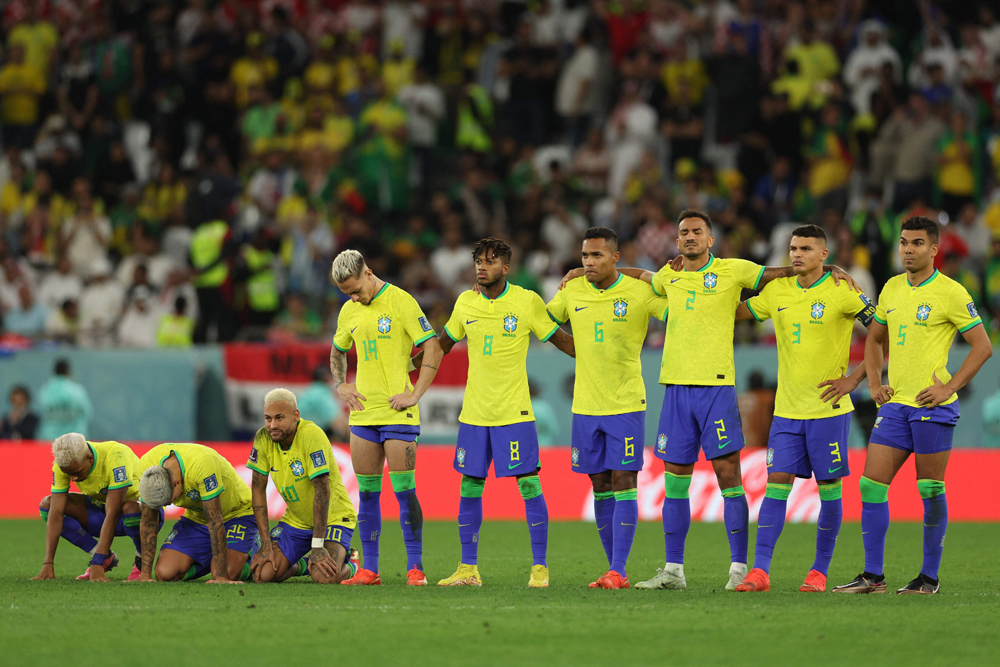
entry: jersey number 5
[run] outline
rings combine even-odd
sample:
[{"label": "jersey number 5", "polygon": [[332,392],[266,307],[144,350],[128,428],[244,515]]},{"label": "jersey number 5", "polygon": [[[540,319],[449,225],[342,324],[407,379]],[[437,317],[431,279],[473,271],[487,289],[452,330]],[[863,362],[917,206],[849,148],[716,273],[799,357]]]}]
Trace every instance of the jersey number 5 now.
[{"label": "jersey number 5", "polygon": [[904,330],[907,325],[899,325],[899,328],[897,337],[898,339],[897,346],[904,346],[905,344],[906,334]]}]

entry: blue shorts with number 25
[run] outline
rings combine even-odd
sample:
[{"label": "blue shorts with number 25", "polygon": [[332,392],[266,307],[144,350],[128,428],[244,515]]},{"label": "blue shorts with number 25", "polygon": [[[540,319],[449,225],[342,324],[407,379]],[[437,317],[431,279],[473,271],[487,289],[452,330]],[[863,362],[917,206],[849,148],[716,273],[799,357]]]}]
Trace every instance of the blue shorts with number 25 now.
[{"label": "blue shorts with number 25", "polygon": [[[199,571],[206,575],[211,570],[212,554],[211,541],[207,526],[193,521],[182,516],[174,525],[162,548],[177,551],[191,557]],[[224,523],[228,550],[233,550],[250,555],[255,546],[258,528],[255,518],[250,516],[232,518]]]}]

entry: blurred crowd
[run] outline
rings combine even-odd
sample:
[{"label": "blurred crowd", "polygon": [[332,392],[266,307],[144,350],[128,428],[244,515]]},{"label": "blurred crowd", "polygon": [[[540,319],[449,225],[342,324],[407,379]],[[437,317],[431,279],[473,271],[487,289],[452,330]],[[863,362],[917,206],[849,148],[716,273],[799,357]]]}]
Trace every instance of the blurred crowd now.
[{"label": "blurred crowd", "polygon": [[873,297],[899,266],[895,251],[899,223],[912,214],[930,215],[943,225],[938,267],[967,286],[995,338],[1000,328],[1000,6],[986,1],[804,0],[185,0],[8,0],[2,4],[0,92],[0,345],[170,346],[204,341],[321,339],[331,334],[343,296],[329,283],[329,263],[340,249],[359,248],[377,274],[411,292],[437,327],[447,318],[456,295],[472,283],[471,243],[486,235],[505,237],[515,249],[510,281],[550,297],[566,269],[578,264],[582,231],[597,224],[620,234],[623,265],[655,269],[675,255],[676,214],[685,207],[705,210],[715,220],[715,255],[785,265],[789,231],[802,222],[820,223],[830,236],[831,261],[849,270]]}]

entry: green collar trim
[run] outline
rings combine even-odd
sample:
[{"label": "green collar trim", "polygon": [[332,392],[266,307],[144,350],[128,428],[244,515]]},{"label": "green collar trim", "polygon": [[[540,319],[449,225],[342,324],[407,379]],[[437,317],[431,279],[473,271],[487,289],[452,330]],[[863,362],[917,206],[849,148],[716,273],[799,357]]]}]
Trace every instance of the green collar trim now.
[{"label": "green collar trim", "polygon": [[380,296],[390,285],[388,282],[385,282],[383,286],[378,292],[372,299],[370,303],[372,302]]},{"label": "green collar trim", "polygon": [[[927,285],[939,276],[939,272],[936,268],[931,276],[919,284],[914,287],[911,283],[911,287],[916,288],[922,287]],[[909,285],[909,280],[907,277],[907,281]]]},{"label": "green collar trim", "polygon": [[808,287],[803,287],[798,281],[798,276],[796,279],[796,283],[799,288],[804,289],[812,289],[820,285],[830,277],[831,272],[827,271],[824,272],[822,277],[810,286]]},{"label": "green collar trim", "polygon": [[[712,253],[710,253],[708,262],[704,266],[699,269],[697,269],[693,272],[702,272],[708,269],[716,260],[716,259]],[[681,269],[685,271],[687,269]]]},{"label": "green collar trim", "polygon": [[480,292],[480,296],[489,301],[495,301],[500,299],[507,295],[510,289],[511,285],[509,281],[506,281],[504,290],[499,294],[496,298],[492,299],[484,294],[485,293]]},{"label": "green collar trim", "polygon": [[96,451],[92,445],[88,440],[87,443],[88,447],[92,455],[93,461],[92,465],[88,474],[92,473],[96,467],[96,462],[97,456]]},{"label": "green collar trim", "polygon": [[171,450],[169,454],[161,459],[160,463],[161,467],[165,461],[169,458],[171,454],[175,455],[178,461],[181,472],[182,480],[185,476],[185,466],[181,456],[179,452],[175,450]]},{"label": "green collar trim", "polygon": [[612,289],[622,282],[624,275],[623,273],[619,272],[619,276],[611,285],[606,288],[602,289],[597,287],[589,281],[586,282],[592,288],[598,291],[608,291]]}]

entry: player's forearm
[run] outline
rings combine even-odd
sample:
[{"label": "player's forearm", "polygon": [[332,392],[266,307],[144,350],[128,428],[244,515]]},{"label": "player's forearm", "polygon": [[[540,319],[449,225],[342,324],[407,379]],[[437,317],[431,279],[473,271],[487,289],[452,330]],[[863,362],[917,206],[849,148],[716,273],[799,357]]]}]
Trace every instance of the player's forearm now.
[{"label": "player's forearm", "polygon": [[554,346],[561,351],[571,357],[575,358],[575,343],[573,337],[560,328],[550,339]]},{"label": "player's forearm", "polygon": [[856,388],[865,379],[867,372],[867,363],[861,362],[848,377]]},{"label": "player's forearm", "polygon": [[143,503],[141,512],[140,529],[140,552],[141,562],[140,569],[142,575],[148,578],[152,578],[153,566],[156,551],[158,527],[158,516],[149,508]]},{"label": "player's forearm", "polygon": [[334,389],[346,382],[347,368],[347,361],[346,354],[333,345],[331,351],[330,364],[330,368],[334,384]]},{"label": "player's forearm", "polygon": [[46,542],[45,557],[43,562],[48,563],[53,562],[63,527],[63,511],[50,507],[46,528]]},{"label": "player's forearm", "polygon": [[[108,555],[110,551],[115,535],[121,510],[121,501],[114,502],[109,493],[108,502],[105,506],[106,511],[99,538],[96,553]],[[121,494],[124,495],[124,489]]]},{"label": "player's forearm", "polygon": [[420,368],[420,372],[412,393],[419,400],[430,386],[434,379],[438,371],[443,355],[440,345],[438,345],[436,339],[430,339],[425,343],[423,348],[424,356]]},{"label": "player's forearm", "polygon": [[328,521],[328,516],[330,492],[330,488],[329,475],[321,475],[313,480],[314,492],[313,508],[314,518],[313,538],[324,538]]},{"label": "player's forearm", "polygon": [[269,523],[267,499],[266,495],[267,477],[253,470],[251,484],[253,513],[258,527],[258,531],[262,544],[270,542]]},{"label": "player's forearm", "polygon": [[758,289],[762,290],[766,284],[776,279],[790,277],[795,275],[794,270],[790,265],[786,267],[765,267],[761,279],[758,284]]},{"label": "player's forearm", "polygon": [[883,338],[878,336],[869,329],[869,334],[866,339],[865,350],[865,361],[864,365],[866,370],[869,386],[881,386],[883,369],[884,367]]},{"label": "player's forearm", "polygon": [[956,374],[944,385],[953,392],[956,392],[968,384],[992,355],[992,346],[987,335],[983,329],[981,339],[975,339],[970,350]]},{"label": "player's forearm", "polygon": [[623,268],[617,268],[618,272],[629,277],[651,283],[654,273],[650,271],[638,268],[627,267]]},{"label": "player's forearm", "polygon": [[210,538],[212,554],[211,569],[213,579],[228,579],[226,533],[223,515],[221,509],[221,503],[217,503],[217,507],[211,508],[206,508],[206,514],[207,526]]}]

